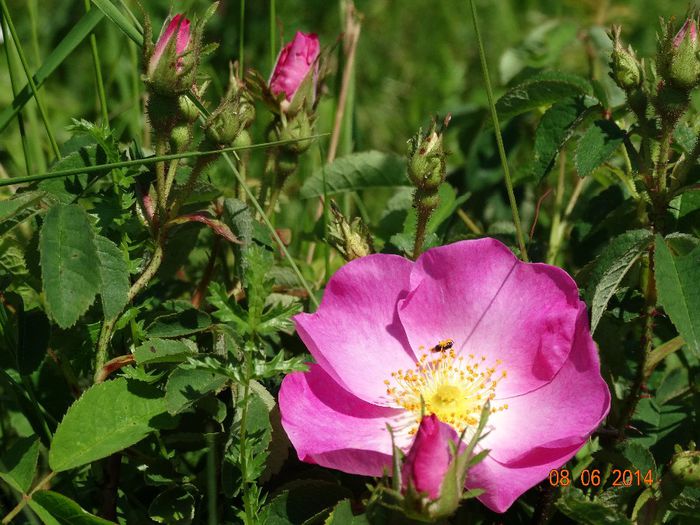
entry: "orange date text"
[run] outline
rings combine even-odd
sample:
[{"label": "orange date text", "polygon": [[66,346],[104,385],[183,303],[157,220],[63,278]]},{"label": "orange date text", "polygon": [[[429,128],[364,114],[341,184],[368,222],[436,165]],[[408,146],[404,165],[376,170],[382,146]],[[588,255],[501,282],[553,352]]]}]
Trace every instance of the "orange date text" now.
[{"label": "orange date text", "polygon": [[[652,470],[642,471],[635,469],[613,469],[607,479],[613,487],[650,486],[654,483]],[[597,487],[606,482],[601,471],[597,469],[584,469],[581,473],[578,479],[578,483],[585,488],[591,486]],[[550,471],[549,476],[549,483],[553,486],[560,486],[565,487],[571,485],[572,481],[572,473],[567,469],[555,469]]]}]

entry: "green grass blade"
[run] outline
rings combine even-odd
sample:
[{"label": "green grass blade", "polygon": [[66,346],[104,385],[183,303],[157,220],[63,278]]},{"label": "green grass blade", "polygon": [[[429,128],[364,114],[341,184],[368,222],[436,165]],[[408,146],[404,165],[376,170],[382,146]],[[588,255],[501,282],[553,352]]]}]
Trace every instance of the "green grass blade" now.
[{"label": "green grass blade", "polygon": [[59,150],[58,145],[52,132],[46,109],[38,92],[38,88],[33,80],[33,76],[30,71],[28,62],[8,9],[5,0],[0,0],[0,6],[2,9],[3,17],[8,28],[26,76],[30,89],[35,100],[55,157],[60,159],[61,155]]},{"label": "green grass blade", "polygon": [[131,22],[110,0],[92,0],[92,2],[100,11],[134,42],[139,46],[143,46],[143,36],[140,32]]},{"label": "green grass blade", "polygon": [[[56,69],[93,30],[105,15],[99,10],[95,9],[86,14],[61,41],[49,55],[33,76],[33,81],[37,88],[41,87],[46,80]],[[13,121],[17,114],[33,96],[29,85],[25,85],[14,99],[12,104],[0,113],[0,133]]]}]

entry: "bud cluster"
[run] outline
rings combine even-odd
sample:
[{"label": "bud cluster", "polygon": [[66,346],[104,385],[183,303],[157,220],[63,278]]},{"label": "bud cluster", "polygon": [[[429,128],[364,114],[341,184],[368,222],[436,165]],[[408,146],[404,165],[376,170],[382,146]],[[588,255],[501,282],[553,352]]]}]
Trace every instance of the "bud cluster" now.
[{"label": "bud cluster", "polygon": [[243,82],[231,70],[228,90],[217,109],[212,112],[205,125],[205,134],[210,141],[217,145],[226,145],[234,143],[243,132],[252,125],[255,119],[255,106],[251,95],[247,90]]}]

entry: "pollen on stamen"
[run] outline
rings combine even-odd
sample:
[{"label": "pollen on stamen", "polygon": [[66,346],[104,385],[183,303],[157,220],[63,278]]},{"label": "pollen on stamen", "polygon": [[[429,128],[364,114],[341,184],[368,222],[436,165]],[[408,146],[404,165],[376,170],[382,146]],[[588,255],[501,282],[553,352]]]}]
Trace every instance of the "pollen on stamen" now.
[{"label": "pollen on stamen", "polygon": [[[507,375],[505,370],[496,371],[502,364],[501,359],[496,359],[493,366],[486,365],[487,357],[470,354],[457,356],[451,339],[445,339],[430,348],[430,353],[422,352],[412,369],[400,370],[391,374],[395,385],[386,390],[394,404],[415,415],[416,424],[411,428],[414,434],[423,413],[433,413],[459,431],[477,425],[485,404],[495,400],[497,386]],[[505,411],[509,407],[505,404],[500,406],[491,406],[490,413]],[[386,380],[384,384],[388,386],[393,382]]]}]

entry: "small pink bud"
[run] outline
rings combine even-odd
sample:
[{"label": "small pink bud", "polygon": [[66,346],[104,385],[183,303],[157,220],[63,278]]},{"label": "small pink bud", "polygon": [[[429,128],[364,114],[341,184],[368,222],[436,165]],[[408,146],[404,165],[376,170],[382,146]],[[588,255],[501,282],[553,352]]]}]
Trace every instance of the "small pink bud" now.
[{"label": "small pink bud", "polygon": [[275,95],[284,93],[287,100],[291,101],[302,82],[314,64],[320,52],[320,46],[318,36],[313,33],[297,32],[293,41],[285,45],[280,52],[268,84],[271,92]]},{"label": "small pink bud", "polygon": [[442,484],[453,458],[450,449],[449,443],[457,439],[456,433],[447,424],[441,423],[436,415],[432,414],[421,420],[415,439],[405,459],[402,469],[402,477],[403,489],[405,490],[410,482],[417,491],[426,493],[431,500],[439,499]]},{"label": "small pink bud", "polygon": [[687,35],[689,35],[690,41],[693,43],[697,42],[697,25],[695,19],[687,19],[684,24],[678,32],[674,38],[673,42],[673,46],[677,48],[679,47]]},{"label": "small pink bud", "polygon": [[[166,27],[159,37],[149,63],[149,74],[154,72],[168,44],[176,32],[176,38],[175,49],[176,55],[180,55],[185,52],[190,41],[190,21],[183,14],[176,14],[169,22]],[[182,67],[181,63],[182,59],[178,57],[176,66],[178,72]]]}]

